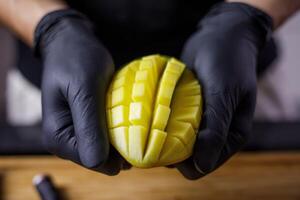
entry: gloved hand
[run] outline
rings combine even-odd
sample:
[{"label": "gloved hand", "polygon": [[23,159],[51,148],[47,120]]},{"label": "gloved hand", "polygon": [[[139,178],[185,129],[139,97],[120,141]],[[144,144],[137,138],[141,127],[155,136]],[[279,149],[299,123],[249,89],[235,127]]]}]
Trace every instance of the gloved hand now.
[{"label": "gloved hand", "polygon": [[35,36],[35,50],[42,58],[43,63],[42,94],[43,125],[44,135],[44,142],[49,151],[62,158],[71,160],[87,168],[102,172],[109,175],[114,175],[118,173],[122,167],[122,160],[119,154],[114,149],[109,147],[107,132],[105,112],[105,102],[106,90],[114,70],[112,58],[96,37],[88,20],[80,14],[72,10],[60,10],[48,14],[40,21],[36,29]]},{"label": "gloved hand", "polygon": [[177,165],[178,170],[188,179],[197,179],[211,172],[221,165],[240,149],[246,142],[250,135],[253,116],[256,100],[256,84],[257,78],[256,74],[258,57],[268,40],[272,31],[272,20],[268,15],[257,9],[241,3],[222,3],[215,6],[209,13],[200,23],[197,32],[189,39],[184,48],[182,55],[182,59],[195,73],[203,87],[204,103],[204,115],[194,148],[194,153],[189,159]]}]

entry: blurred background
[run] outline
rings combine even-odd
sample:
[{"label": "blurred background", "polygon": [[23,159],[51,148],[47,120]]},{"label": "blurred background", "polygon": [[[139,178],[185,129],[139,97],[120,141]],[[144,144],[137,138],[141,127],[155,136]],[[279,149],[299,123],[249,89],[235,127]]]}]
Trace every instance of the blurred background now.
[{"label": "blurred background", "polygon": [[[300,92],[299,88],[300,60],[299,56],[300,48],[300,13],[298,13],[278,30],[276,31],[275,35],[278,51],[278,57],[259,80],[258,94],[257,99],[257,108],[255,114],[255,120],[252,138],[244,149],[249,151],[270,150],[293,150],[300,149]],[[24,57],[33,53],[4,28],[0,28],[0,116],[0,154],[5,155],[47,154],[42,145],[41,132],[41,94],[36,83],[29,82],[27,78],[30,75],[22,73],[22,68],[32,65],[38,60],[28,62]],[[36,73],[39,73],[41,69],[36,68]]]}]

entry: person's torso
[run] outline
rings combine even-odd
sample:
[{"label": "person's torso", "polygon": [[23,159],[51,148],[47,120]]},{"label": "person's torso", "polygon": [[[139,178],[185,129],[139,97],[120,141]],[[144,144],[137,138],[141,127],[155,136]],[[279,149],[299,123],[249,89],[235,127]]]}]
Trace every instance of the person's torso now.
[{"label": "person's torso", "polygon": [[159,53],[166,54],[178,57],[185,40],[194,32],[198,22],[204,14],[208,11],[211,6],[220,0],[201,1],[197,0],[144,0],[91,0],[87,1],[81,0],[67,0],[70,5],[87,15],[97,26],[99,37],[105,45],[111,52],[116,61],[117,65],[123,64],[137,57],[153,53]]},{"label": "person's torso", "polygon": [[[138,57],[157,53],[172,56],[179,58],[181,50],[185,42],[192,33],[196,30],[196,26],[200,19],[208,12],[210,7],[221,0],[211,0],[207,1],[191,0],[187,1],[183,0],[87,0],[67,0],[70,6],[78,10],[87,16],[94,24],[97,30],[97,34],[102,42],[112,55],[117,68]],[[40,62],[34,58],[30,49],[20,42],[18,55],[19,53],[18,67],[24,75],[36,85],[40,87],[42,68]]]}]

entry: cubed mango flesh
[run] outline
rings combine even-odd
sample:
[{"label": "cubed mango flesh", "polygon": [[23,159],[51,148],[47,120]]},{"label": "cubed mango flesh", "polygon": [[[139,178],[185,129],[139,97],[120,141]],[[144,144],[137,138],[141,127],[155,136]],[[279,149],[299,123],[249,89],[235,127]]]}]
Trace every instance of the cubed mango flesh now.
[{"label": "cubed mango flesh", "polygon": [[150,55],[133,61],[116,72],[108,89],[106,100],[106,113],[110,142],[125,159],[134,166],[144,168],[168,165],[174,164],[184,160],[191,156],[197,133],[201,120],[203,103],[201,93],[201,87],[193,72],[186,68],[185,64],[174,58],[157,55]]}]

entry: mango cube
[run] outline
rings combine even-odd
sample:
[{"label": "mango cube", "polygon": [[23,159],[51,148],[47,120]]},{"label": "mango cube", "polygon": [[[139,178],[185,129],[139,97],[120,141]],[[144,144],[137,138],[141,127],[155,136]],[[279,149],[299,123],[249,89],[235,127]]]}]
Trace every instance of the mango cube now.
[{"label": "mango cube", "polygon": [[155,68],[155,64],[152,60],[148,60],[149,59],[145,60],[142,60],[140,64],[140,68],[138,69],[143,70],[149,70],[150,74],[150,75],[154,81],[156,81],[158,76],[158,72],[157,74],[158,71],[156,67]]},{"label": "mango cube", "polygon": [[130,101],[130,98],[131,88],[123,86],[119,88],[112,91],[112,97],[111,106],[113,107],[119,105],[128,105]]},{"label": "mango cube", "polygon": [[[140,64],[140,60],[135,60],[131,62],[130,62],[127,67],[134,71],[135,73],[139,68]],[[123,69],[125,69],[124,67]]]},{"label": "mango cube", "polygon": [[132,90],[132,100],[137,102],[140,101],[144,102],[148,101],[152,99],[151,91],[150,90],[149,85],[148,85],[145,83],[134,83]]},{"label": "mango cube", "polygon": [[142,162],[145,148],[147,139],[147,130],[145,127],[141,126],[130,126],[129,129],[129,157],[135,162],[140,163]]},{"label": "mango cube", "polygon": [[170,85],[160,85],[159,89],[158,90],[156,102],[156,106],[158,104],[164,105],[168,107],[169,107],[172,99],[172,97],[175,87]]},{"label": "mango cube", "polygon": [[112,87],[113,91],[114,89],[118,89],[120,87],[128,85],[128,83],[132,83],[133,81],[133,80],[132,76],[126,77],[127,76],[122,76],[124,77],[121,77],[113,82]]},{"label": "mango cube", "polygon": [[174,162],[176,162],[184,160],[185,156],[186,156],[187,152],[184,145],[183,144],[179,139],[171,136],[168,136],[165,142],[165,144],[162,150],[160,160],[164,165],[168,165]]},{"label": "mango cube", "polygon": [[111,129],[110,132],[109,137],[110,135],[110,141],[112,141],[113,145],[118,147],[118,148],[123,156],[127,156],[128,154],[128,127],[126,126],[122,126],[124,127],[119,127]]},{"label": "mango cube", "polygon": [[142,125],[147,127],[149,123],[150,117],[150,112],[142,102],[133,102],[130,104],[129,119],[130,123],[134,125]]},{"label": "mango cube", "polygon": [[144,82],[144,84],[148,84],[150,89],[153,90],[154,90],[154,82],[153,77],[151,77],[149,70],[141,70],[137,71],[137,72],[135,76],[135,82]]},{"label": "mango cube", "polygon": [[130,67],[127,67],[123,68],[120,70],[118,72],[115,76],[114,79],[114,81],[122,77],[128,77],[135,73],[133,69]]},{"label": "mango cube", "polygon": [[144,159],[145,162],[154,163],[155,163],[158,161],[160,153],[163,147],[165,140],[167,136],[167,133],[163,131],[156,129],[152,129],[150,135],[147,148]]},{"label": "mango cube", "polygon": [[195,77],[192,71],[188,70],[184,70],[183,74],[182,75],[179,83],[180,85],[184,85],[194,81],[195,79]]},{"label": "mango cube", "polygon": [[201,92],[201,87],[198,85],[192,85],[190,86],[183,87],[181,88],[176,88],[178,89],[174,92],[174,96],[188,96],[201,95],[200,90]]},{"label": "mango cube", "polygon": [[174,73],[166,72],[165,72],[162,77],[161,84],[164,85],[170,85],[175,87],[176,84],[179,78],[179,75]]},{"label": "mango cube", "polygon": [[172,106],[178,107],[183,106],[181,107],[197,106],[201,106],[202,104],[202,99],[200,95],[196,95],[192,96],[174,96],[174,100]]},{"label": "mango cube", "polygon": [[178,138],[184,145],[188,145],[190,141],[191,141],[194,136],[195,138],[195,132],[192,125],[191,124],[186,122],[182,122],[174,120],[175,121],[170,122],[167,128],[167,131],[168,135]]},{"label": "mango cube", "polygon": [[154,115],[152,125],[152,129],[166,130],[165,129],[168,122],[169,117],[171,110],[169,107],[162,105],[159,104],[156,109]]},{"label": "mango cube", "polygon": [[191,123],[194,128],[196,129],[199,127],[199,123],[201,115],[200,107],[198,106],[193,106],[191,107],[187,107],[179,108],[175,110],[173,116],[172,114],[172,118],[178,120],[178,121],[187,122]]},{"label": "mango cube", "polygon": [[157,71],[158,69],[158,74],[160,75],[167,61],[167,59],[168,58],[157,55],[149,55],[151,56],[146,56],[141,59],[146,60],[153,60],[153,61],[156,65]]},{"label": "mango cube", "polygon": [[196,140],[196,133],[190,140],[188,144],[186,145],[185,146],[186,150],[188,155],[191,155],[193,152],[194,145]]},{"label": "mango cube", "polygon": [[129,124],[128,116],[129,114],[129,110],[127,106],[120,105],[120,106],[115,107],[111,109],[111,127],[116,128],[114,127],[124,126],[128,126]]},{"label": "mango cube", "polygon": [[184,69],[185,69],[185,65],[177,60],[173,58],[171,58],[169,62],[168,62],[165,70],[167,71],[165,72],[169,72],[181,75]]}]

